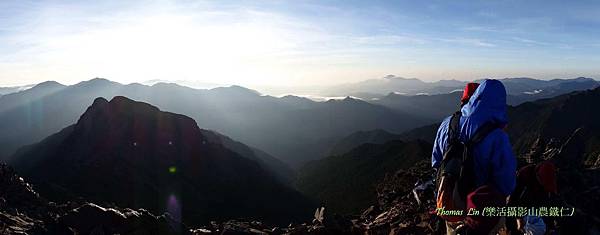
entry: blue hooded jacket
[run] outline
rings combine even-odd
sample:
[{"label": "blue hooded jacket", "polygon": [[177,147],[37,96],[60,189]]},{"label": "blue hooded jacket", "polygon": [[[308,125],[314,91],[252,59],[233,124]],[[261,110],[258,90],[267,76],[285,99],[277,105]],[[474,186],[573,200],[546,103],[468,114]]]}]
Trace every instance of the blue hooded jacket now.
[{"label": "blue hooded jacket", "polygon": [[[499,128],[493,131],[473,147],[473,151],[475,171],[475,182],[477,186],[488,184],[492,185],[500,192],[507,196],[511,194],[515,187],[516,181],[516,160],[511,147],[507,134]],[[500,126],[504,126],[508,123],[506,112],[506,92],[504,86],[500,81],[491,79],[486,79],[479,86],[470,98],[468,103],[463,106],[461,110],[462,115],[460,121],[460,140],[464,142],[470,139],[483,124],[489,121],[494,122]],[[432,166],[439,169],[443,156],[444,152],[448,144],[448,132],[451,116],[443,120],[437,132],[432,154]]]}]

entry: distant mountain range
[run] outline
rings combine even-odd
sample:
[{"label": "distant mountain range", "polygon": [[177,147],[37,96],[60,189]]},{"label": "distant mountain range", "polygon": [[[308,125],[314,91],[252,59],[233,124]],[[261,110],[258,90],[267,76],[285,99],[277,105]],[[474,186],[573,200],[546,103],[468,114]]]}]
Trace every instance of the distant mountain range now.
[{"label": "distant mountain range", "polygon": [[171,81],[169,80],[151,79],[153,80],[149,80],[142,82],[141,83],[141,84],[150,86],[161,83],[172,83],[192,88],[199,89],[209,89],[226,86],[226,85],[214,83],[198,81],[178,80]]},{"label": "distant mountain range", "polygon": [[435,82],[427,82],[414,78],[405,78],[392,75],[388,75],[380,79],[371,79],[355,83],[339,85],[322,90],[323,95],[334,96],[352,95],[360,97],[366,94],[377,95],[385,95],[391,93],[396,93],[408,95],[413,95],[425,93],[432,94],[449,93],[457,89],[462,89],[466,83],[465,81],[449,80],[443,80]]},{"label": "distant mountain range", "polygon": [[111,98],[120,95],[150,103],[164,110],[184,114],[193,118],[205,128],[217,131],[244,143],[262,150],[295,167],[309,160],[320,158],[337,139],[356,131],[380,128],[398,132],[428,123],[429,121],[401,111],[394,111],[382,106],[355,99],[333,100],[326,102],[315,102],[305,98],[289,96],[280,98],[262,95],[258,92],[237,86],[200,90],[172,84],[159,83],[152,86],[137,84],[124,85],[103,79],[94,79],[69,86],[65,86],[54,82],[46,82],[24,91],[0,97],[0,128],[7,131],[0,133],[0,156],[6,157],[21,146],[33,143],[73,123],[91,102],[97,97]]},{"label": "distant mountain range", "polygon": [[396,94],[393,93],[371,101],[370,102],[384,106],[394,110],[401,110],[418,115],[425,119],[438,121],[440,119],[454,112],[460,108],[460,99],[462,95],[462,91],[451,92],[451,93],[431,95],[412,95],[412,96]]},{"label": "distant mountain range", "polygon": [[251,216],[276,223],[304,219],[312,212],[314,205],[299,193],[281,183],[255,160],[244,157],[228,147],[243,148],[253,154],[253,150],[213,132],[202,131],[193,119],[182,115],[164,112],[153,106],[118,96],[109,101],[103,98],[96,98],[75,124],[67,127],[36,144],[21,149],[9,160],[18,172],[33,182],[38,190],[52,200],[61,202],[82,197],[95,202],[114,203],[122,207],[145,208],[157,213],[168,212],[176,219],[191,224],[207,223],[211,220],[223,220]]},{"label": "distant mountain range", "polygon": [[[542,155],[548,156],[546,150],[559,148],[563,145],[573,146],[576,142],[580,146],[570,150],[578,150],[570,154],[581,158],[569,158],[569,165],[574,164],[579,167],[595,168],[600,166],[600,128],[597,120],[600,120],[600,113],[597,109],[591,108],[600,104],[600,87],[592,90],[582,91],[577,91],[551,98],[543,99],[531,102],[527,102],[517,106],[509,106],[507,110],[509,118],[509,123],[505,130],[508,134],[513,145],[513,149],[522,161],[539,161]],[[386,141],[419,139],[432,143],[440,123],[425,126],[398,134],[379,129],[356,132],[343,138],[334,145],[331,155],[337,155],[366,143],[385,143]]]},{"label": "distant mountain range", "polygon": [[[0,133],[0,159],[7,157],[19,147],[36,142],[76,121],[80,114],[95,97],[111,98],[119,95],[150,103],[164,110],[183,114],[192,117],[206,129],[210,129],[226,135],[263,153],[267,153],[296,169],[308,161],[327,156],[333,145],[346,136],[355,132],[379,129],[394,133],[400,133],[421,126],[435,123],[458,109],[458,99],[464,82],[451,80],[429,83],[418,80],[389,76],[381,80],[364,82],[364,86],[355,87],[367,94],[372,86],[388,89],[413,89],[415,94],[431,87],[444,88],[434,95],[406,95],[396,92],[376,96],[379,98],[364,100],[348,97],[344,99],[319,102],[296,96],[272,97],[240,86],[222,87],[210,89],[195,89],[170,83],[157,83],[151,86],[136,84],[124,85],[104,79],[95,79],[68,86],[53,82],[45,82],[23,91],[0,96],[0,128],[7,131]],[[598,82],[589,78],[542,80],[523,78],[503,79],[509,93],[508,100],[513,104],[562,94],[575,90],[591,89],[598,86]],[[386,85],[368,85],[369,83]]]},{"label": "distant mountain range", "polygon": [[0,96],[2,96],[8,94],[14,93],[28,89],[36,85],[25,85],[23,86],[3,87],[0,87]]},{"label": "distant mountain range", "polygon": [[[429,83],[421,81],[417,79],[406,79],[392,76],[388,76],[382,79],[371,80],[351,85],[347,85],[353,88],[347,90],[341,89],[339,94],[350,94],[354,96],[365,100],[371,103],[381,105],[397,111],[401,111],[417,115],[428,120],[438,120],[459,109],[459,100],[462,95],[462,90],[465,86],[465,82],[453,80],[445,80]],[[600,86],[599,82],[590,78],[540,80],[528,78],[506,78],[501,80],[505,86],[508,92],[507,101],[508,105],[517,105],[534,100],[553,97],[575,91],[593,89]],[[356,93],[355,89],[361,91]]]},{"label": "distant mountain range", "polygon": [[[442,80],[434,82],[427,82],[414,78],[405,78],[392,75],[388,75],[380,79],[372,79],[360,82],[335,86],[322,91],[322,95],[327,96],[345,96],[350,95],[367,99],[390,94],[412,95],[425,94],[431,95],[440,94],[445,94],[464,89],[466,81],[450,80]],[[542,80],[530,78],[508,78],[500,79],[506,87],[509,94],[514,96],[529,95],[536,95],[538,99],[542,96],[550,97],[575,90],[590,89],[599,85],[599,82],[591,78],[580,77],[571,79],[562,79]],[[515,104],[521,100],[516,100],[511,104]],[[473,82],[478,82],[481,80],[476,80]]]}]

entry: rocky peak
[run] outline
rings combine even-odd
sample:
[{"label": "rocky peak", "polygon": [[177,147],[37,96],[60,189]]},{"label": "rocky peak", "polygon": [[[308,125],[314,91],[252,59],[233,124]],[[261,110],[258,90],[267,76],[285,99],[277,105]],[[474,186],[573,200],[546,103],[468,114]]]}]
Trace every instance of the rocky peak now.
[{"label": "rocky peak", "polygon": [[141,102],[134,101],[122,96],[116,96],[109,101],[101,97],[97,98],[81,117],[75,127],[75,131],[84,135],[95,139],[112,140],[123,140],[123,137],[131,139],[131,142],[157,142],[172,143],[177,142],[189,145],[203,141],[204,139],[199,131],[199,127],[193,119],[182,115],[165,112],[161,112],[157,107]]},{"label": "rocky peak", "polygon": [[203,223],[210,219],[218,220],[255,214],[271,221],[281,220],[281,214],[286,213],[291,221],[306,217],[306,208],[311,208],[313,203],[296,191],[283,185],[255,161],[243,157],[222,143],[209,141],[193,119],[182,115],[160,111],[157,107],[120,96],[116,96],[109,101],[103,98],[97,98],[81,117],[77,123],[29,148],[19,153],[14,164],[17,169],[39,186],[39,191],[49,199],[61,202],[81,197],[100,203],[111,203],[123,207],[145,208],[154,213],[173,212],[173,218],[195,224]]}]

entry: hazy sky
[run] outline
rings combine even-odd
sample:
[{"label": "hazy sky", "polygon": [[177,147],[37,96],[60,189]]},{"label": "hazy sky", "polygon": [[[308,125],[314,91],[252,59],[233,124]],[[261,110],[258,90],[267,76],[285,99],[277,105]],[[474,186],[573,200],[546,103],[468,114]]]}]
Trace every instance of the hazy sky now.
[{"label": "hazy sky", "polygon": [[126,83],[156,79],[173,80],[189,80],[224,84],[290,86],[336,84],[382,77],[389,74],[426,80],[524,76],[543,78],[586,76],[600,77],[600,2],[594,1],[386,1],[123,1],[20,1],[0,1],[0,86],[35,83],[47,80],[54,80],[67,84],[98,77]]}]

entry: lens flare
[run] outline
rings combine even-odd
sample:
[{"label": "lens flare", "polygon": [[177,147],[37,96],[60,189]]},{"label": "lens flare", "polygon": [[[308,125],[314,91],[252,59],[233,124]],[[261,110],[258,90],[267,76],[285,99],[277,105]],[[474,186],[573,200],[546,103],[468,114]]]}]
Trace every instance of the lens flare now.
[{"label": "lens flare", "polygon": [[172,194],[168,197],[167,206],[167,211],[173,218],[174,219],[178,221],[181,221],[181,206],[176,196]]}]

